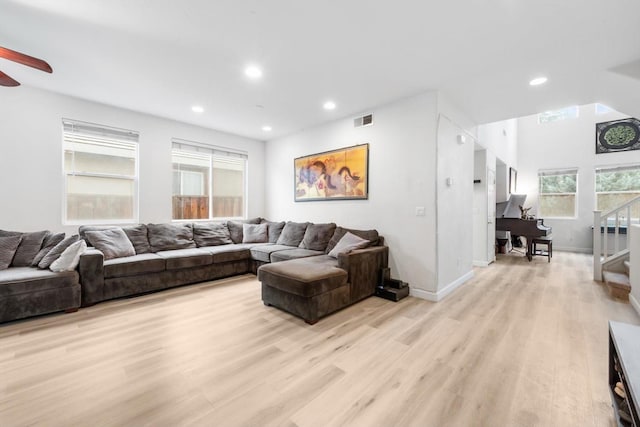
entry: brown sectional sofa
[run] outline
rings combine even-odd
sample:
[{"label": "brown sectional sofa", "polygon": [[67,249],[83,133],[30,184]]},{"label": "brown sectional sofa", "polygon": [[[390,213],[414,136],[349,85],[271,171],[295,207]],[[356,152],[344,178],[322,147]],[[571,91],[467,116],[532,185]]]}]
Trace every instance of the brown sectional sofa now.
[{"label": "brown sectional sofa", "polygon": [[[256,218],[240,222],[149,225],[140,225],[124,229],[136,250],[136,255],[106,259],[104,253],[94,248],[88,249],[80,258],[79,268],[82,306],[88,306],[106,300],[150,292],[182,285],[255,272],[262,282],[263,300],[266,305],[272,305],[301,317],[309,323],[313,323],[323,316],[374,294],[380,269],[387,266],[388,249],[376,230],[361,231],[344,229],[333,224],[323,224],[271,222]],[[370,242],[371,247],[360,249],[333,257],[327,255],[347,230],[357,234]],[[86,239],[87,232],[104,230],[112,227],[81,226],[80,235]],[[268,236],[261,234],[258,240],[252,233],[262,232],[268,228]],[[277,263],[278,269],[270,269],[272,263]],[[143,241],[145,228],[148,242]],[[176,240],[181,248],[174,249]]]}]

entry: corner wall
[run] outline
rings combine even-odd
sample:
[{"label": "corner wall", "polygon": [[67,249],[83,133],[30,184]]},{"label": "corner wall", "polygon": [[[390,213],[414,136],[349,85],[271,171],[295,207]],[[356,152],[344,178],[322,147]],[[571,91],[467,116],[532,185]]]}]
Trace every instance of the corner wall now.
[{"label": "corner wall", "polygon": [[[413,292],[436,292],[436,209],[435,205],[436,131],[437,97],[435,93],[428,93],[365,111],[373,114],[373,125],[355,128],[352,117],[345,118],[286,137],[266,142],[265,160],[266,216],[273,220],[284,220],[321,222],[333,222],[349,228],[364,229],[375,228],[383,235],[390,250],[389,259],[392,277],[409,282]],[[293,158],[363,143],[369,143],[369,200],[294,202]],[[425,207],[425,216],[416,216],[416,207]]]},{"label": "corner wall", "polygon": [[139,131],[139,221],[160,223],[171,221],[172,174],[171,153],[171,139],[174,137],[247,151],[249,156],[248,185],[248,216],[262,216],[264,207],[264,143],[259,141],[88,101],[37,89],[22,86],[3,91],[0,101],[0,115],[2,122],[0,129],[0,173],[2,209],[0,209],[0,229],[27,231],[42,229],[72,233],[77,232],[77,226],[63,226],[62,220],[63,187],[62,154],[62,117]]}]

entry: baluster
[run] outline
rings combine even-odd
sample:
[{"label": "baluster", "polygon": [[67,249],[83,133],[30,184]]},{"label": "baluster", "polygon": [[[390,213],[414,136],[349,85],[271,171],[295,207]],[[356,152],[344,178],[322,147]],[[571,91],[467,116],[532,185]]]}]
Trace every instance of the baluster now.
[{"label": "baluster", "polygon": [[626,249],[630,249],[630,241],[631,221],[631,205],[629,205],[628,207],[627,205],[627,209],[626,216],[627,214],[626,234]]},{"label": "baluster", "polygon": [[604,224],[603,243],[603,262],[608,256],[608,217],[604,217]]},{"label": "baluster", "polygon": [[593,261],[594,271],[593,275],[594,280],[598,281],[602,281],[601,268],[601,237],[602,239],[601,230],[601,224],[602,220],[600,211],[594,211],[593,234]]},{"label": "baluster", "polygon": [[619,215],[620,211],[616,211],[615,216],[614,240],[614,255],[618,253],[619,249],[619,241],[618,236],[619,238],[619,232],[620,222]]}]

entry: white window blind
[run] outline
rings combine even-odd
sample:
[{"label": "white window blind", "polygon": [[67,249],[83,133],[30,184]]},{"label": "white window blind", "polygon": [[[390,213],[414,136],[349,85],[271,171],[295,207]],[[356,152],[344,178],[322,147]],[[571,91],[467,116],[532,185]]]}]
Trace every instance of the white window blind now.
[{"label": "white window blind", "polygon": [[245,216],[247,199],[246,194],[246,171],[248,159],[247,153],[208,145],[190,141],[173,139],[172,146],[173,180],[172,211],[174,220],[191,219],[237,218]]},{"label": "white window blind", "polygon": [[63,118],[63,141],[65,182],[64,201],[64,217],[66,223],[126,223],[137,222],[138,218],[137,188],[138,184],[138,136],[137,132]]}]

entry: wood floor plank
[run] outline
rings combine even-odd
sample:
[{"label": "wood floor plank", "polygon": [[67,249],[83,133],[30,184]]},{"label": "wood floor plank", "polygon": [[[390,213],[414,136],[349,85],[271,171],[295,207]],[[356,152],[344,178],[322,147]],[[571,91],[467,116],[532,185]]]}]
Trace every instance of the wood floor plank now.
[{"label": "wood floor plank", "polygon": [[614,426],[607,385],[608,319],[640,325],[640,319],[628,303],[611,298],[604,286],[591,280],[590,255],[556,252],[551,263],[538,256],[531,263],[518,254],[501,255],[491,267],[475,269],[473,279],[438,304],[409,297],[397,303],[373,297],[340,311],[312,325],[261,302],[259,283],[252,274],[103,303],[71,314],[57,314],[0,325],[0,426],[61,426],[76,425],[117,426],[357,426],[551,426]]}]

